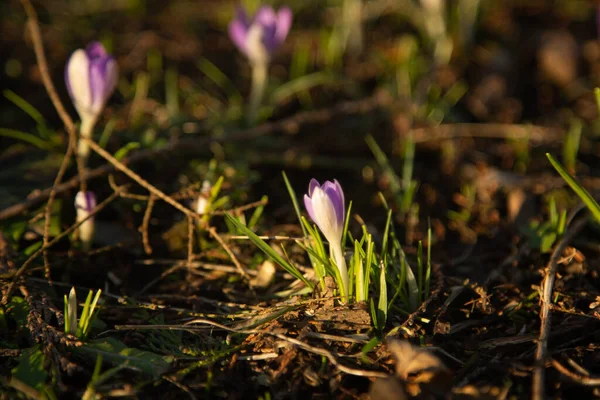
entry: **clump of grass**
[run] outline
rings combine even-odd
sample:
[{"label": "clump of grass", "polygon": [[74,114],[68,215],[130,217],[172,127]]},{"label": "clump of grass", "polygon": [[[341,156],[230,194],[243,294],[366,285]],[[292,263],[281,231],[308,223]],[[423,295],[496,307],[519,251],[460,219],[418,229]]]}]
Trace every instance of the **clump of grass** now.
[{"label": "clump of grass", "polygon": [[[344,301],[367,303],[370,310],[373,326],[379,330],[385,329],[389,309],[393,307],[408,313],[415,311],[429,297],[431,273],[431,232],[429,228],[426,255],[424,252],[423,243],[419,241],[416,268],[412,268],[396,235],[392,220],[393,214],[384,201],[387,212],[385,231],[379,249],[365,225],[361,227],[362,236],[354,239],[348,230],[348,223],[352,207],[350,202],[346,215],[342,238],[342,243],[346,253],[345,257],[349,259],[348,277],[349,287],[345,288],[345,281],[336,265],[336,260],[329,256],[323,238],[317,227],[309,222],[301,213],[296,194],[284,173],[284,180],[306,239],[295,241],[306,253],[321,287],[325,287],[325,277],[330,276],[337,282],[339,293]],[[227,214],[227,220],[241,233],[248,236],[251,241],[270,258],[297,279],[303,281],[308,288],[313,289],[314,285],[293,263],[286,255],[284,247],[282,256],[237,218]],[[342,294],[348,292],[348,299]],[[389,288],[393,288],[392,292],[388,293]]]}]

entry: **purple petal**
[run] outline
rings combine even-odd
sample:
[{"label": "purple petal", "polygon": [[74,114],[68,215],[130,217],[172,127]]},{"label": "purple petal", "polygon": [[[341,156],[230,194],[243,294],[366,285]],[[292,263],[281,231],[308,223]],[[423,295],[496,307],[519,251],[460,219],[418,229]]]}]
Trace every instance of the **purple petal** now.
[{"label": "purple petal", "polygon": [[83,210],[90,212],[96,207],[96,201],[95,194],[91,191],[81,192],[81,191],[76,194],[75,203],[75,208]]},{"label": "purple petal", "polygon": [[343,205],[344,204],[345,206],[345,198],[344,193],[340,184],[336,179],[334,179],[334,183],[341,199]]},{"label": "purple petal", "polygon": [[96,206],[96,199],[94,193],[90,191],[88,191],[85,193],[86,201],[86,205],[89,211],[92,211]]},{"label": "purple petal", "polygon": [[108,54],[103,46],[100,42],[96,41],[95,42],[91,42],[86,48],[85,50],[88,57],[91,60],[99,59],[108,56]]},{"label": "purple petal", "polygon": [[244,23],[237,19],[234,19],[229,25],[229,35],[234,44],[245,54],[246,52],[246,40],[247,36],[248,28]]},{"label": "purple petal", "polygon": [[263,26],[272,26],[277,24],[277,16],[275,12],[272,7],[268,6],[261,6],[255,15],[252,22],[261,24]]},{"label": "purple petal", "polygon": [[108,86],[107,75],[107,65],[112,61],[112,57],[102,57],[104,58],[91,59],[89,70],[89,81],[92,100],[92,108],[95,113],[99,113],[104,106],[106,100],[112,92],[112,88]]},{"label": "purple petal", "polygon": [[343,193],[340,194],[335,184],[327,180],[322,187],[322,189],[330,200],[334,208],[336,214],[337,220],[339,224],[343,224],[345,216],[345,206],[343,197]]},{"label": "purple petal", "polygon": [[118,65],[116,61],[112,56],[107,63],[105,68],[106,82],[104,97],[104,101],[105,103],[114,91],[116,87],[118,82],[118,78],[119,70]]},{"label": "purple petal", "polygon": [[315,222],[314,212],[313,209],[312,202],[311,198],[307,195],[304,195],[304,201],[305,207],[311,219]]},{"label": "purple petal", "polygon": [[277,26],[275,34],[275,40],[278,46],[282,44],[285,40],[291,28],[293,15],[291,9],[287,7],[283,7],[277,11]]},{"label": "purple petal", "polygon": [[73,95],[69,77],[69,63],[72,56],[72,54],[67,61],[66,65],[65,63],[64,76],[65,84],[69,95],[72,99],[73,97]]},{"label": "purple petal", "polygon": [[308,196],[312,196],[314,189],[321,186],[320,185],[319,183],[316,179],[312,178],[309,184]]},{"label": "purple petal", "polygon": [[276,39],[277,23],[277,16],[275,12],[271,7],[267,6],[262,6],[258,11],[255,16],[253,22],[259,25],[262,29],[263,34],[262,39],[264,45],[269,53],[273,52],[279,44]]}]

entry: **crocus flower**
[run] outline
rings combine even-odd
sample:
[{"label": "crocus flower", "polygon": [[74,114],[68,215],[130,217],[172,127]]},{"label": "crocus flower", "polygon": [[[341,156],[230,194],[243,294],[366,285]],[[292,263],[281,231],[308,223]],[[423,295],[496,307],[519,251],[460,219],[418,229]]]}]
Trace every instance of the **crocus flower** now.
[{"label": "crocus flower", "polygon": [[292,11],[287,7],[283,7],[276,12],[270,6],[261,6],[253,18],[249,18],[243,8],[238,7],[236,18],[230,23],[229,28],[230,38],[243,54],[244,53],[252,63],[263,63],[268,62],[270,57],[273,53],[284,41],[290,30],[292,22]]},{"label": "crocus flower", "polygon": [[[85,219],[89,216],[96,206],[96,199],[94,193],[90,191],[83,192],[79,191],[75,198],[75,203],[77,218],[77,222],[83,221]],[[84,251],[88,251],[91,247],[94,235],[94,218],[91,217],[81,224],[78,229],[80,242]]]},{"label": "crocus flower", "polygon": [[237,8],[237,14],[229,26],[229,34],[232,41],[249,60],[252,68],[252,84],[247,118],[249,123],[254,123],[258,113],[258,109],[262,100],[267,83],[267,72],[269,62],[273,53],[283,42],[289,33],[292,22],[292,12],[288,7],[283,7],[276,12],[270,6],[262,6],[252,18],[248,17],[244,9],[240,7]]},{"label": "crocus flower", "polygon": [[[118,66],[114,58],[107,53],[100,42],[92,42],[85,49],[78,49],[70,57],[65,68],[65,80],[68,91],[81,120],[81,135],[90,138],[95,124],[102,112],[108,99],[115,89],[118,77]],[[78,154],[86,159],[90,148],[84,143],[80,141]]]},{"label": "crocus flower", "polygon": [[345,203],[344,194],[340,184],[337,180],[332,181],[327,181],[321,186],[317,180],[311,179],[309,186],[308,194],[304,196],[304,203],[310,217],[317,225],[329,243],[331,255],[336,264],[343,282],[343,287],[341,290],[343,299],[347,299],[349,287],[349,280],[341,243],[344,226],[345,214]]}]

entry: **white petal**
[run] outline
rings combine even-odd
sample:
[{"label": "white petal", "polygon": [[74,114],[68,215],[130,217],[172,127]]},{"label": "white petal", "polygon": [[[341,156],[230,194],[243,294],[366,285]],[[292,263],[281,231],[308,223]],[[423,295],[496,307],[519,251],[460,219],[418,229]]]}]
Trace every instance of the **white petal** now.
[{"label": "white petal", "polygon": [[79,49],[74,52],[69,61],[68,68],[68,75],[69,83],[74,104],[79,114],[82,119],[87,117],[92,106],[92,99],[89,78],[89,61],[84,49]]},{"label": "white petal", "polygon": [[312,195],[312,202],[313,210],[316,221],[315,221],[326,238],[329,242],[336,243],[341,241],[342,229],[339,225],[334,206],[333,205],[330,199],[321,188],[315,188]]}]

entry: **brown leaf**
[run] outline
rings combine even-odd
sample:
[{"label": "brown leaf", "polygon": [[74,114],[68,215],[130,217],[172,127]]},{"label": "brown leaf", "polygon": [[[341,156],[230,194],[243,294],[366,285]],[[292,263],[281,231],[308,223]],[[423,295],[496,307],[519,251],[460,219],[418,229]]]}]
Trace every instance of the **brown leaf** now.
[{"label": "brown leaf", "polygon": [[396,361],[396,376],[406,383],[406,389],[411,395],[415,396],[422,392],[443,393],[447,391],[451,388],[451,372],[443,363],[439,358],[426,349],[415,346],[407,341],[392,340],[387,343],[388,349]]}]

